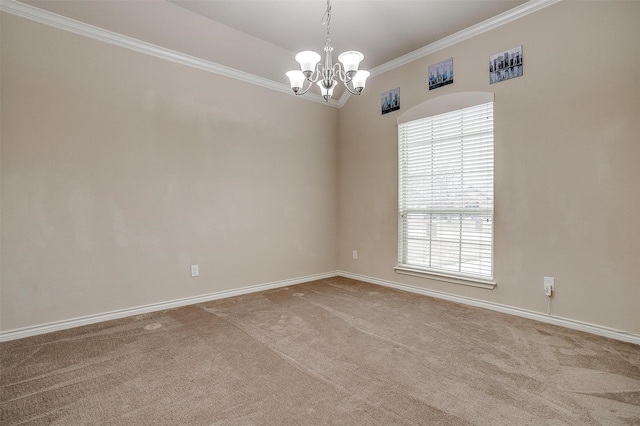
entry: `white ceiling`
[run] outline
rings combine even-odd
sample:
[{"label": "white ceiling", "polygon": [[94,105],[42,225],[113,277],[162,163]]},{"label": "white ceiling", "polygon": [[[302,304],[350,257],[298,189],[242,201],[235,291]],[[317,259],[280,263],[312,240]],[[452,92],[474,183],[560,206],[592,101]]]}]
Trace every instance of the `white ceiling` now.
[{"label": "white ceiling", "polygon": [[[331,40],[337,54],[347,50],[358,50],[366,54],[361,68],[371,69],[523,4],[525,0],[332,0]],[[314,50],[322,54],[327,28],[321,25],[327,4],[325,0],[168,0],[173,4],[293,52],[304,50]],[[292,58],[292,67],[296,65]]]}]

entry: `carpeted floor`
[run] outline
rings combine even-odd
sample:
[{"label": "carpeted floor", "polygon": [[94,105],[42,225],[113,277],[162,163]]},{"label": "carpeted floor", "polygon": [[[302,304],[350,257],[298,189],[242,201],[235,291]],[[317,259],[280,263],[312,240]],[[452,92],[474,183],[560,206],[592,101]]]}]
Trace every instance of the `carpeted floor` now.
[{"label": "carpeted floor", "polygon": [[110,424],[143,425],[180,424],[263,425],[585,425],[619,425],[640,424],[640,347],[551,325],[341,278],[330,279],[118,320],[0,344],[0,424]]}]

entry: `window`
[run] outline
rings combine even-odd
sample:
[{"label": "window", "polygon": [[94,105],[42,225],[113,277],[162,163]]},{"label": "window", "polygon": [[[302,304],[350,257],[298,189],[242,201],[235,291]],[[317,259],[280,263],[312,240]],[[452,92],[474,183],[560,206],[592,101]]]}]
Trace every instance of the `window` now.
[{"label": "window", "polygon": [[402,269],[461,278],[482,282],[492,281],[493,210],[493,101],[399,124],[399,264],[397,269]]}]

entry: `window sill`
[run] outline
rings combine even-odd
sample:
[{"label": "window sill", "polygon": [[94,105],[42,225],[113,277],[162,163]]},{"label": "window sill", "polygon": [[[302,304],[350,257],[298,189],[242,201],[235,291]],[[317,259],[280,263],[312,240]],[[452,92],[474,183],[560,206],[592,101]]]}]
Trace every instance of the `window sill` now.
[{"label": "window sill", "polygon": [[470,286],[487,289],[493,289],[497,286],[496,282],[488,280],[483,280],[479,278],[451,275],[429,271],[419,269],[401,265],[394,267],[396,272],[400,274],[435,280],[457,284]]}]

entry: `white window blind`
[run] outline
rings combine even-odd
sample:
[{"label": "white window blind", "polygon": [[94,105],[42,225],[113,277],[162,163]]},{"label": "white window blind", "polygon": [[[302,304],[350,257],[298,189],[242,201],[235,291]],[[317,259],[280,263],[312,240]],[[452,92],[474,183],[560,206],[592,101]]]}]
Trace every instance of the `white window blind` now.
[{"label": "white window blind", "polygon": [[431,272],[492,280],[493,215],[493,102],[399,124],[399,266]]}]

